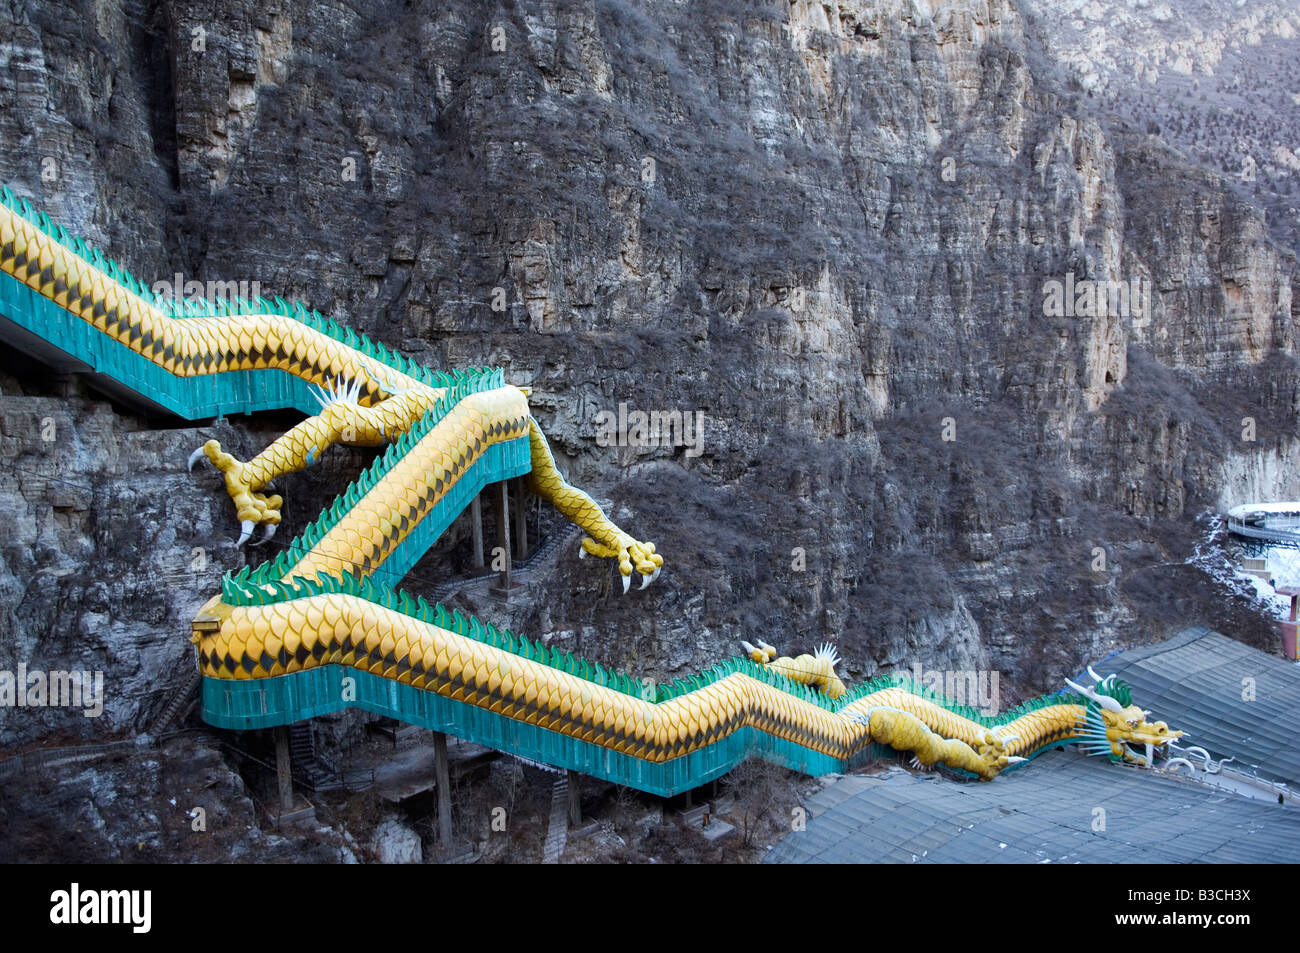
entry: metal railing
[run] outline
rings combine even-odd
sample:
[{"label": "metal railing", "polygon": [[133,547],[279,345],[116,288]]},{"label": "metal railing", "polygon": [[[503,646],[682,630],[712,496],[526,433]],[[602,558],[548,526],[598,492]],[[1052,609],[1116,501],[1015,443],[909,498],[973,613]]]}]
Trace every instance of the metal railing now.
[{"label": "metal railing", "polygon": [[1283,542],[1300,543],[1300,517],[1277,517],[1263,519],[1257,524],[1226,517],[1227,528],[1230,533],[1246,538]]}]

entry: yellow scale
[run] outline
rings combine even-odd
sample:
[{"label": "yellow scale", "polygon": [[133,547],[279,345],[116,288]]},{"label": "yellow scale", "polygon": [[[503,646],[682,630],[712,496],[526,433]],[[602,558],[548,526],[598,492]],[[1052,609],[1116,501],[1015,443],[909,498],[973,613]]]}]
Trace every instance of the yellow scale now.
[{"label": "yellow scale", "polygon": [[[990,777],[999,768],[979,759],[971,747],[985,741],[987,729],[900,688],[881,690],[834,713],[738,672],[699,690],[655,705],[349,595],[327,594],[264,606],[229,606],[213,598],[196,619],[196,634],[209,678],[263,679],[341,661],[420,688],[429,687],[536,725],[659,762],[697,750],[722,723],[736,731],[759,720],[777,735],[843,760],[870,742],[872,730],[858,719],[864,716],[903,747],[928,755],[940,751],[956,765]],[[278,369],[329,387],[336,381],[363,382],[382,398],[369,404],[336,403],[296,427],[249,462],[239,462],[210,440],[204,453],[221,469],[241,520],[278,524],[280,499],[262,490],[275,476],[300,470],[337,441],[373,446],[398,438],[438,401],[444,392],[386,366],[298,321],[276,314],[172,319],[0,204],[0,245],[13,244],[13,256],[0,261],[0,267],[42,295],[175,375],[189,377],[229,370]],[[290,576],[373,571],[414,526],[400,527],[402,516],[427,505],[426,491],[446,472],[442,496],[489,445],[529,434],[532,468],[528,486],[589,533],[581,544],[586,553],[617,560],[625,581],[634,569],[651,578],[664,563],[651,544],[639,542],[612,523],[589,496],[565,482],[519,388],[504,387],[464,398],[292,568]],[[1038,740],[1071,731],[1084,717],[1082,705],[1065,704],[1027,713],[1002,729],[1006,754],[1034,749]],[[832,667],[802,655],[786,673],[825,689],[837,680]],[[340,645],[351,633],[357,657],[345,658]],[[424,668],[421,674],[383,660],[390,657]],[[237,663],[234,672],[211,663],[229,657]],[[312,652],[321,642],[334,647],[318,660]],[[14,264],[19,255],[37,263],[35,270]],[[245,655],[257,663],[248,672],[239,664]],[[509,425],[502,434],[488,433],[498,423]]]}]

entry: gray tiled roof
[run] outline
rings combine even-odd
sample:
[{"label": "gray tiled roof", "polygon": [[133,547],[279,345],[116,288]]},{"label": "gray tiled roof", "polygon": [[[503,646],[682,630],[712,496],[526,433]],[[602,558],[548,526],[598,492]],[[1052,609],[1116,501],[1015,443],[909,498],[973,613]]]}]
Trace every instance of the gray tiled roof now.
[{"label": "gray tiled roof", "polygon": [[[807,829],[787,835],[766,857],[769,863],[1018,863],[1139,862],[1152,863],[1235,862],[1300,862],[1300,808],[1221,793],[1189,780],[1152,774],[1069,751],[1051,751],[989,783],[916,778],[898,772],[890,778],[851,776],[839,780],[810,800]],[[1105,830],[1093,831],[1095,807],[1105,809]]]},{"label": "gray tiled roof", "polygon": [[[851,776],[839,780],[810,800],[807,829],[786,836],[765,858],[771,863],[998,862],[1020,863],[1133,862],[1300,862],[1300,808],[1226,794],[1184,778],[1153,774],[1068,751],[1051,751],[989,783],[952,781],[938,776],[916,777],[900,770],[883,777]],[[1184,744],[1202,746],[1218,759],[1235,754],[1235,767],[1300,786],[1300,745],[1293,740],[1300,708],[1300,668],[1203,628],[1192,628],[1163,643],[1120,653],[1096,668],[1102,676],[1113,672],[1132,686],[1134,702],[1188,735]],[[1095,808],[1105,809],[1105,830],[1093,830]],[[1243,679],[1253,679],[1254,700],[1243,700]]]},{"label": "gray tiled roof", "polygon": [[[1132,686],[1134,703],[1152,712],[1152,717],[1189,732],[1182,745],[1201,745],[1217,758],[1236,756],[1232,766],[1247,770],[1256,765],[1259,776],[1300,787],[1300,744],[1296,739],[1300,709],[1300,666],[1241,644],[1203,627],[1189,628],[1166,642],[1120,653],[1095,669],[1103,676],[1113,672]],[[1243,701],[1243,679],[1254,679],[1255,701]]]}]

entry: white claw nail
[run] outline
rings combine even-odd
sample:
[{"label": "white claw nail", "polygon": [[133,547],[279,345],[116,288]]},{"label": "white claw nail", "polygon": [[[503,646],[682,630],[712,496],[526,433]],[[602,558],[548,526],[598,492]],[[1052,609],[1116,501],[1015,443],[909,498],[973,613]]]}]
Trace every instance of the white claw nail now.
[{"label": "white claw nail", "polygon": [[188,457],[187,468],[188,472],[192,473],[193,467],[204,454],[204,449],[201,447],[196,450]]},{"label": "white claw nail", "polygon": [[241,533],[236,546],[243,546],[252,535],[255,525],[253,521],[243,521],[241,524]]},{"label": "white claw nail", "polygon": [[642,577],[642,582],[639,588],[640,590],[644,590],[653,580],[653,575],[648,576],[644,575]]},{"label": "white claw nail", "polygon": [[623,593],[625,594],[629,592],[631,582],[630,575],[622,577],[623,589]]},{"label": "white claw nail", "polygon": [[656,581],[659,577],[662,567],[662,566],[656,568],[651,576],[649,581],[652,582]]},{"label": "white claw nail", "polygon": [[264,531],[263,542],[268,541],[274,536],[278,527],[278,524],[267,524]]},{"label": "white claw nail", "polygon": [[587,551],[584,547],[580,546],[578,556],[579,559],[585,559],[588,555]]}]

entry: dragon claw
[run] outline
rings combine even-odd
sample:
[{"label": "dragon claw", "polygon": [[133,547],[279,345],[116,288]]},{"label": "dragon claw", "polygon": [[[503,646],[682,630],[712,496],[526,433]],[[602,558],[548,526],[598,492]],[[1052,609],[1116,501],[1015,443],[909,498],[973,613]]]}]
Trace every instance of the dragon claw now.
[{"label": "dragon claw", "polygon": [[630,588],[631,579],[629,574],[626,576],[622,576],[623,592],[625,594],[627,594]]},{"label": "dragon claw", "polygon": [[254,530],[255,525],[252,520],[245,520],[241,522],[241,534],[237,542],[237,547],[243,546],[250,538]]},{"label": "dragon claw", "polygon": [[187,472],[192,473],[194,465],[205,455],[204,447],[197,448],[188,458],[187,465]]},{"label": "dragon claw", "polygon": [[263,524],[262,530],[262,534],[248,544],[249,549],[261,546],[269,542],[275,534],[279,524],[271,523]]}]

